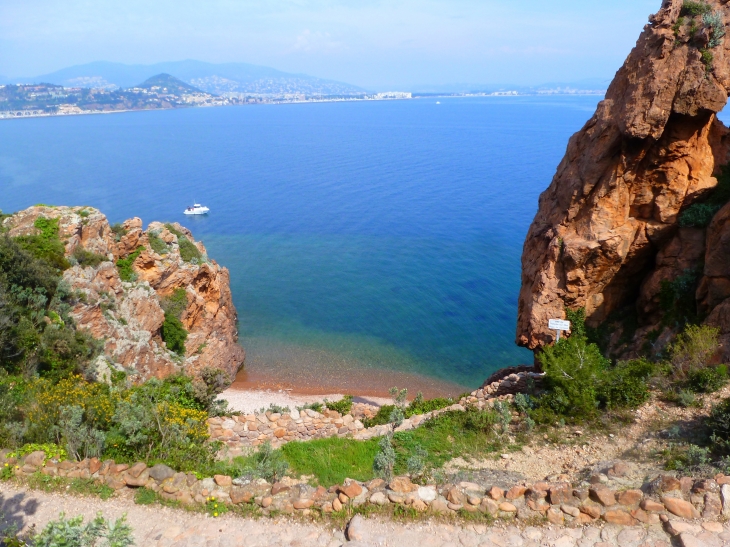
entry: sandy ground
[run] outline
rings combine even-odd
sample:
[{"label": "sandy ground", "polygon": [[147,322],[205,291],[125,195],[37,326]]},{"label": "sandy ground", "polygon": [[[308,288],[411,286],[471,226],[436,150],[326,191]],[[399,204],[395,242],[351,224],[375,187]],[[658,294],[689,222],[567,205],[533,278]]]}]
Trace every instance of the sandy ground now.
[{"label": "sandy ground", "polygon": [[[270,404],[292,409],[314,402],[322,402],[326,399],[330,401],[337,401],[343,398],[343,394],[328,394],[324,395],[300,394],[288,389],[274,390],[244,390],[233,387],[223,392],[218,398],[228,401],[229,405],[232,410],[248,413],[268,408]],[[378,406],[393,403],[390,398],[363,396],[355,396],[354,402],[368,403]]]}]

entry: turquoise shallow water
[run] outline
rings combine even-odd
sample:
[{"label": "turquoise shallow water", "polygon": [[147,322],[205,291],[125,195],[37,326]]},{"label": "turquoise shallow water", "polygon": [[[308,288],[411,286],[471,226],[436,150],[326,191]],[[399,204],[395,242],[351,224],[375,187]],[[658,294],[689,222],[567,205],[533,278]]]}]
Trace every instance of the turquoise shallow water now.
[{"label": "turquoise shallow water", "polygon": [[[472,388],[497,368],[532,361],[530,353],[513,345],[522,242],[537,205],[537,196],[548,184],[571,136],[591,116],[599,97],[531,97],[427,100],[239,107],[3,121],[0,126],[0,208],[10,212],[39,202],[98,206],[115,223],[131,216],[184,223],[204,242],[212,258],[229,267],[249,374],[282,378],[290,385],[336,383],[357,369],[359,383],[386,377],[388,372],[411,373]],[[212,208],[206,218],[185,218],[181,210],[194,199]]]}]

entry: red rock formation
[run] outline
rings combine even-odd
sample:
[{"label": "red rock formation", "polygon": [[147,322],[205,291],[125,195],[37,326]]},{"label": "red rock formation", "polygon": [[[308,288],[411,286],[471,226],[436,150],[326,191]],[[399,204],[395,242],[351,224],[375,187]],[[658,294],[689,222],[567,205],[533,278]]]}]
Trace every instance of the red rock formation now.
[{"label": "red rock formation", "polygon": [[[549,188],[540,196],[539,209],[525,241],[517,334],[517,343],[534,350],[554,339],[547,327],[548,318],[564,318],[564,308],[585,308],[589,324],[597,325],[622,306],[636,304],[640,323],[648,329],[658,318],[657,302],[662,280],[673,280],[685,269],[700,264],[704,250],[704,233],[699,230],[677,230],[677,214],[718,184],[714,175],[728,160],[728,130],[714,115],[725,106],[730,88],[730,38],[718,38],[721,32],[714,35],[719,44],[709,43],[714,32],[700,16],[693,18],[699,29],[691,35],[693,17],[679,18],[684,0],[665,0],[659,12],[652,17],[592,118],[569,142],[567,152]],[[705,286],[707,313],[730,294],[730,270],[723,265],[709,272]],[[707,267],[720,261],[724,221],[716,220],[707,239]],[[730,21],[730,5],[726,1],[710,0],[706,3],[726,21]]]},{"label": "red rock formation", "polygon": [[[72,312],[78,328],[88,330],[95,338],[104,340],[104,363],[98,363],[100,367],[123,369],[141,379],[153,377],[161,378],[181,370],[193,373],[207,366],[223,369],[233,378],[244,361],[244,350],[237,344],[236,311],[232,302],[228,270],[208,259],[203,244],[195,241],[188,229],[173,223],[173,231],[180,233],[193,242],[204,257],[200,263],[184,262],[180,255],[177,236],[160,223],[154,221],[144,232],[140,218],[129,219],[123,225],[127,232],[117,240],[105,216],[97,210],[87,207],[47,207],[37,206],[17,213],[5,221],[11,236],[35,233],[34,222],[39,216],[59,219],[60,237],[65,243],[67,256],[71,258],[78,245],[88,251],[106,256],[110,259],[96,267],[75,265],[64,272],[63,278],[72,289],[85,295]],[[184,288],[188,304],[180,318],[188,333],[185,356],[180,357],[167,350],[160,334],[165,315],[161,305],[163,299]],[[113,261],[128,256],[140,246],[146,247],[132,265],[137,278],[134,282],[123,282]],[[167,244],[164,254],[157,254],[150,245],[151,233]]]}]

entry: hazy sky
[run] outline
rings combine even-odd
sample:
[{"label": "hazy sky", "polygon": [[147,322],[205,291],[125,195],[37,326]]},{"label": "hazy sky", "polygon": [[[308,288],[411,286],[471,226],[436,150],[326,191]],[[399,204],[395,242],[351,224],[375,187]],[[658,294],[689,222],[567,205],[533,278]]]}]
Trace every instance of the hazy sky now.
[{"label": "hazy sky", "polygon": [[141,63],[193,59],[214,62],[246,62],[348,82],[368,88],[436,84],[472,83],[483,84],[507,83],[526,84],[612,77],[629,52],[651,13],[659,9],[662,0],[95,0],[0,0],[0,74],[7,76],[30,76],[96,60]]}]

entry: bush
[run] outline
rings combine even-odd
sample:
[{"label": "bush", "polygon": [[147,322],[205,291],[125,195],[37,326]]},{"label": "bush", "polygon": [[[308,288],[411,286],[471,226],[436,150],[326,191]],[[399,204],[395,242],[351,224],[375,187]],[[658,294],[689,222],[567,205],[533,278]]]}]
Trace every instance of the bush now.
[{"label": "bush", "polygon": [[183,235],[178,237],[178,242],[180,255],[183,261],[188,262],[196,261],[196,263],[200,261],[202,257],[201,253],[198,249],[188,238]]},{"label": "bush", "polygon": [[691,227],[704,228],[708,226],[721,207],[720,205],[716,205],[705,203],[696,203],[691,205],[684,211],[680,214],[678,222],[680,227]]},{"label": "bush", "polygon": [[289,464],[281,451],[274,449],[268,440],[259,447],[259,449],[238,472],[240,478],[251,480],[254,479],[262,478],[270,482],[275,482],[283,478],[286,474],[289,468]]},{"label": "bush", "polygon": [[333,401],[329,401],[325,399],[324,403],[327,408],[331,410],[335,411],[343,415],[349,414],[352,408],[353,400],[353,395],[346,395],[340,400],[335,402]]},{"label": "bush", "polygon": [[58,520],[49,522],[40,534],[35,535],[32,539],[32,544],[36,547],[128,547],[134,545],[134,540],[132,536],[132,530],[126,523],[126,518],[122,517],[113,523],[105,520],[99,513],[95,519],[84,525],[82,515],[68,520],[62,512]]},{"label": "bush", "polygon": [[683,273],[672,281],[665,280],[661,281],[659,298],[661,310],[664,312],[663,323],[667,324],[674,323],[684,324],[689,323],[697,323],[699,319],[697,312],[697,308],[695,294],[701,275],[701,268],[685,269]]},{"label": "bush", "polygon": [[373,464],[373,470],[375,475],[383,479],[388,482],[393,478],[393,471],[396,461],[396,454],[392,444],[391,437],[389,434],[382,437],[379,443],[379,450],[375,457]]},{"label": "bush", "polygon": [[326,408],[323,404],[319,402],[310,402],[312,403],[307,403],[301,406],[297,406],[296,409],[299,411],[308,410],[312,410],[320,413]]},{"label": "bush", "polygon": [[538,357],[545,375],[544,383],[547,393],[540,398],[539,405],[544,410],[538,414],[544,418],[547,410],[558,415],[580,420],[594,416],[598,407],[598,387],[610,363],[602,356],[598,347],[594,344],[589,344],[584,336],[574,334],[568,338],[563,338],[553,346],[546,346]]},{"label": "bush", "polygon": [[116,223],[111,225],[111,230],[114,235],[115,241],[119,242],[129,231],[123,227],[120,223]]},{"label": "bush", "polygon": [[161,306],[165,312],[169,313],[180,320],[188,305],[187,293],[184,288],[178,288],[169,296],[162,298],[161,302]]},{"label": "bush", "polygon": [[722,402],[714,406],[710,415],[707,421],[707,425],[710,431],[713,451],[720,454],[726,455],[730,454],[730,397]]},{"label": "bush", "polygon": [[188,334],[180,320],[171,313],[165,312],[164,321],[161,330],[161,336],[166,345],[169,350],[179,355],[184,356],[186,351],[185,344]]},{"label": "bush", "polygon": [[424,399],[422,394],[419,392],[416,397],[408,406],[405,411],[406,418],[415,415],[421,415],[432,411],[441,409],[450,406],[454,404],[454,400],[450,398],[444,398]]},{"label": "bush", "polygon": [[714,393],[726,385],[728,381],[728,373],[726,364],[715,367],[709,367],[691,371],[688,375],[687,385],[690,390],[697,393]]},{"label": "bush", "polygon": [[170,223],[167,223],[164,225],[167,230],[174,235],[179,238],[184,236],[184,234],[178,230]]},{"label": "bush", "polygon": [[108,256],[93,253],[86,250],[79,245],[75,248],[72,256],[78,263],[81,267],[96,267],[103,262],[109,261]]},{"label": "bush", "polygon": [[154,252],[160,255],[168,254],[168,248],[166,243],[160,238],[158,233],[154,232],[149,232],[147,235],[150,246]]},{"label": "bush", "polygon": [[624,408],[636,408],[649,399],[649,387],[647,381],[653,374],[655,369],[654,364],[644,359],[618,363],[615,367],[607,370],[599,385],[597,397],[601,407],[609,409]]},{"label": "bush", "polygon": [[677,338],[676,342],[670,346],[671,362],[675,379],[680,380],[687,380],[691,373],[706,368],[710,359],[719,347],[719,329],[706,325],[688,325],[685,329]]},{"label": "bush", "polygon": [[61,271],[67,269],[70,265],[65,257],[65,247],[59,236],[59,219],[49,219],[42,217],[37,217],[34,223],[34,227],[41,233],[35,235],[21,236],[15,238],[19,245],[37,258],[44,261],[52,267]]},{"label": "bush", "polygon": [[685,0],[681,9],[680,15],[693,17],[698,15],[702,15],[711,12],[711,6],[702,1]]},{"label": "bush", "polygon": [[120,277],[122,281],[131,282],[136,280],[136,275],[133,269],[133,263],[141,254],[146,249],[140,245],[137,249],[125,258],[118,259],[116,264]]}]

